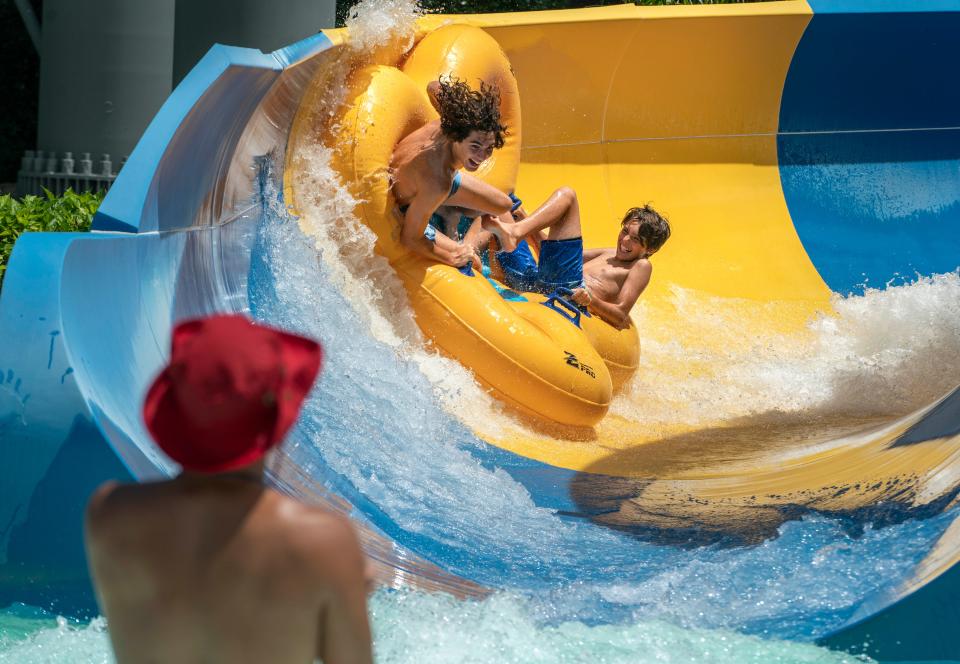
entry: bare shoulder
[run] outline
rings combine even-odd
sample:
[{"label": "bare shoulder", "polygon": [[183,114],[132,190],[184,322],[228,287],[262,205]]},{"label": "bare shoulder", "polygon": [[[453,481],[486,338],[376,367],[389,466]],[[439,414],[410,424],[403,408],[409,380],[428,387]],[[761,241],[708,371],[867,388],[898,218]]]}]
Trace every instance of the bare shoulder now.
[{"label": "bare shoulder", "polygon": [[[394,155],[404,157],[408,160],[419,156],[425,152],[427,147],[432,143],[432,138],[439,130],[440,124],[440,120],[434,120],[408,134],[399,141],[394,149]],[[406,151],[411,148],[410,152]]]},{"label": "bare shoulder", "polygon": [[109,547],[121,542],[128,543],[138,538],[146,525],[152,522],[151,515],[163,512],[156,503],[160,483],[134,484],[109,481],[96,488],[86,506],[84,525],[88,542],[99,547]]},{"label": "bare shoulder", "polygon": [[282,504],[278,504],[278,514],[282,527],[290,542],[306,559],[316,563],[318,568],[329,569],[343,573],[358,562],[362,565],[362,553],[356,532],[349,518],[333,512],[304,504],[287,497],[282,497]]},{"label": "bare shoulder", "polygon": [[640,276],[640,277],[649,276],[652,272],[652,263],[646,258],[640,258],[634,262],[634,263],[630,268],[630,274]]},{"label": "bare shoulder", "polygon": [[127,492],[128,486],[116,481],[111,480],[100,485],[92,494],[87,504],[86,511],[87,527],[98,527],[104,522],[110,519],[124,504],[122,494]]}]

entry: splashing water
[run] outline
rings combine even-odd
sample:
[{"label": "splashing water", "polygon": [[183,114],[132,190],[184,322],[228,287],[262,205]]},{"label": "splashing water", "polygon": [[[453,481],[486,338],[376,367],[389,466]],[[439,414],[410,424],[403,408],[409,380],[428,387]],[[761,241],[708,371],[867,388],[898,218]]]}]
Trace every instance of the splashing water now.
[{"label": "splashing water", "polygon": [[[863,598],[906,577],[956,515],[952,513],[850,535],[839,521],[820,516],[782,525],[776,538],[751,548],[682,550],[649,544],[537,506],[526,489],[496,465],[479,461],[486,446],[471,430],[529,432],[481,388],[467,369],[433,351],[417,329],[403,288],[387,263],[373,252],[375,237],[353,214],[356,202],[331,168],[331,150],[320,141],[298,154],[299,191],[313,192],[297,203],[298,229],[280,206],[263,230],[250,305],[257,316],[324,339],[330,358],[323,383],[305,407],[304,440],[287,451],[297,464],[311,469],[358,508],[358,516],[441,567],[488,585],[520,592],[533,621],[631,624],[661,616],[686,627],[731,628],[791,638],[811,638],[842,625]],[[798,415],[809,421],[827,420],[840,431],[910,412],[951,389],[960,361],[960,276],[951,273],[832,301],[832,312],[817,315],[798,331],[756,333],[778,328],[755,323],[779,318],[792,304],[747,302],[674,287],[666,301],[642,301],[634,310],[644,347],[641,370],[610,411],[630,421],[669,426],[723,423],[746,417]],[[388,3],[372,20],[367,53],[410,39],[414,8]],[[345,95],[346,72],[324,91],[323,108],[338,108]],[[353,16],[350,30],[365,31],[363,9]],[[357,63],[343,61],[344,73]]]},{"label": "splashing water", "polygon": [[[460,413],[475,406],[470,396],[446,401],[435,396],[448,388],[431,382],[428,359],[432,355],[419,336],[382,312],[403,307],[383,298],[357,302],[343,295],[373,289],[375,279],[354,278],[344,254],[325,246],[320,256],[295,222],[277,205],[276,215],[264,222],[251,276],[251,306],[256,316],[316,336],[327,345],[329,362],[322,381],[304,409],[301,441],[284,449],[298,466],[309,468],[359,509],[358,516],[400,543],[448,570],[487,585],[522,593],[538,621],[628,624],[659,618],[692,628],[731,628],[782,637],[811,638],[842,625],[864,597],[904,579],[956,515],[949,512],[927,520],[915,520],[851,536],[837,520],[817,516],[782,525],[776,538],[750,548],[685,550],[650,544],[538,506],[524,487],[495,465],[482,463],[477,453],[486,447],[463,423]],[[941,288],[956,288],[955,278],[943,278]],[[377,333],[375,321],[391,334]],[[927,282],[901,288],[928,288]],[[465,382],[473,379],[458,366]]]},{"label": "splashing water", "polygon": [[915,282],[882,290],[868,289],[862,296],[833,296],[831,312],[817,315],[803,329],[793,333],[758,333],[757,319],[776,317],[781,305],[715,297],[674,286],[668,302],[641,302],[633,313],[637,321],[655,321],[641,325],[642,364],[627,394],[613,404],[612,412],[641,423],[702,425],[766,413],[781,415],[800,413],[807,420],[848,415],[854,418],[899,417],[927,404],[954,388],[960,371],[960,273],[919,277]]},{"label": "splashing water", "polygon": [[345,23],[349,33],[350,48],[357,54],[368,54],[377,52],[385,46],[395,45],[398,55],[407,51],[412,47],[416,27],[415,22],[424,12],[415,0],[362,0],[351,7]]},{"label": "splashing water", "polygon": [[[445,595],[428,595],[420,593],[379,591],[370,598],[370,611],[376,661],[381,664],[429,664],[445,662],[501,662],[505,664],[584,662],[607,664],[656,662],[660,664],[685,664],[690,661],[739,664],[842,664],[872,661],[802,644],[765,640],[720,630],[686,630],[657,620],[626,626],[588,626],[573,621],[554,626],[540,626],[525,599],[501,594],[480,602],[462,602]],[[115,661],[110,650],[105,621],[101,617],[84,626],[20,605],[0,611],[0,664],[109,664]]]}]

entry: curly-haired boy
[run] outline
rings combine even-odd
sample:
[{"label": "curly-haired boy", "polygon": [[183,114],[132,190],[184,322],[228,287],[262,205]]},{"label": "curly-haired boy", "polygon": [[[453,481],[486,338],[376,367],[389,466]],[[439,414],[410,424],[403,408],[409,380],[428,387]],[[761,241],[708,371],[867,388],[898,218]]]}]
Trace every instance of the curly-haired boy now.
[{"label": "curly-haired boy", "polygon": [[427,93],[441,117],[410,133],[395,147],[391,163],[392,189],[403,217],[400,238],[401,244],[412,252],[460,268],[470,265],[476,256],[476,230],[462,244],[445,234],[444,210],[454,207],[472,210],[477,214],[501,215],[510,211],[513,203],[508,196],[490,185],[469,174],[477,170],[504,142],[506,128],[501,122],[499,107],[500,99],[498,88],[481,83],[479,89],[471,89],[467,83],[456,79],[442,79],[428,84]]}]

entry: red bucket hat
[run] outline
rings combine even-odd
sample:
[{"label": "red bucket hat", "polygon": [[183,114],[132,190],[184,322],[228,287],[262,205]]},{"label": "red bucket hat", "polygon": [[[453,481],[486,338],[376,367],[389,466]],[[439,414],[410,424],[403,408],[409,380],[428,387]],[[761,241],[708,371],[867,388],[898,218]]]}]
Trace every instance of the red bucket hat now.
[{"label": "red bucket hat", "polygon": [[296,419],[300,408],[321,367],[322,347],[312,340],[259,324],[239,315],[219,315],[208,318],[181,322],[173,331],[171,360],[149,388],[144,402],[143,415],[147,428],[162,450],[185,469],[208,473],[228,471],[256,462],[281,441]]}]

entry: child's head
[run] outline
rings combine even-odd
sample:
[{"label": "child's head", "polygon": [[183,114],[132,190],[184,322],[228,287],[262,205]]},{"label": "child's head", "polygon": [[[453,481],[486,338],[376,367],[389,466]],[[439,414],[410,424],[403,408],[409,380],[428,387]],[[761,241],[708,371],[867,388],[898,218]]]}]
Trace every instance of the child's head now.
[{"label": "child's head", "polygon": [[634,260],[648,257],[660,249],[670,236],[669,221],[648,204],[642,207],[635,207],[628,210],[623,218],[617,246],[617,258],[621,260]]},{"label": "child's head", "polygon": [[440,79],[436,94],[436,98],[441,118],[441,132],[453,142],[456,155],[463,163],[466,170],[474,171],[492,155],[493,150],[503,147],[506,127],[501,124],[499,91],[497,87],[480,82],[480,90],[473,90],[464,82],[454,78]]}]

